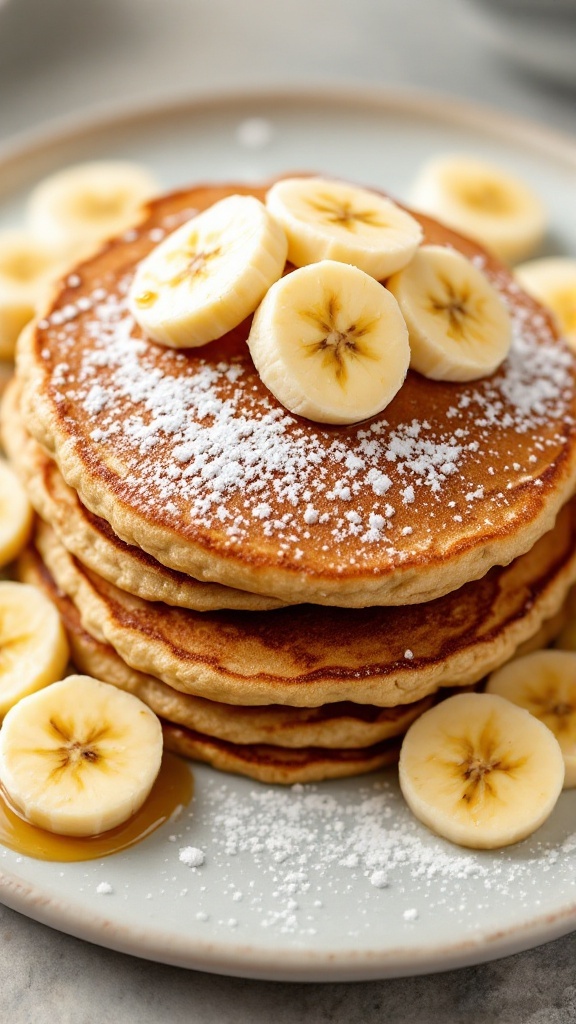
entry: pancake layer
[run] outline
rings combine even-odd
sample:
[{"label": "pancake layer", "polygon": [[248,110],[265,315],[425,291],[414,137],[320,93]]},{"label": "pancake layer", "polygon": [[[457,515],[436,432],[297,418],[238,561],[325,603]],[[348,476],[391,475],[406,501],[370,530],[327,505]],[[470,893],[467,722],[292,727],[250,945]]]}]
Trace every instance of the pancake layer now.
[{"label": "pancake layer", "polygon": [[62,547],[48,527],[39,523],[35,543],[59,588],[69,595],[78,609],[84,629],[100,641],[111,646],[127,664],[138,671],[153,675],[175,689],[231,704],[276,704],[310,708],[342,700],[385,707],[419,700],[445,685],[470,685],[511,657],[518,646],[531,638],[559,610],[576,575],[576,499],[561,512],[554,530],[545,535],[529,553],[504,568],[495,567],[484,577],[426,605],[348,610],[302,605],[266,613],[219,612],[201,614],[142,601],[118,589],[85,568]]},{"label": "pancake layer", "polygon": [[327,427],[292,416],[270,394],[257,376],[246,345],[249,320],[223,339],[201,348],[174,353],[145,339],[127,311],[126,295],[137,265],[164,233],[231,192],[263,195],[263,190],[235,186],[191,189],[153,202],[141,227],[112,242],[64,283],[42,321],[23,335],[18,354],[19,375],[24,383],[23,410],[28,430],[53,454],[64,478],[92,513],[103,518],[122,541],[143,549],[164,565],[197,578],[291,602],[307,601],[345,607],[426,602],[458,588],[526,552],[552,527],[558,510],[572,494],[576,481],[576,361],[557,337],[548,315],[516,286],[509,272],[476,246],[422,216],[426,242],[455,246],[481,266],[508,306],[515,328],[510,356],[492,377],[466,384],[432,382],[411,371],[399,393],[381,415],[353,427]]},{"label": "pancake layer", "polygon": [[313,709],[227,706],[174,691],[158,680],[130,669],[110,647],[97,641],[83,630],[77,608],[57,587],[35,549],[31,546],[19,560],[19,578],[41,588],[56,605],[64,622],[76,668],[139,696],[160,718],[166,747],[181,755],[205,762],[221,770],[245,775],[263,782],[288,784],[351,776],[396,763],[399,751],[399,738],[409,726],[432,702],[432,697],[407,706],[387,709],[349,704],[339,704]]},{"label": "pancake layer", "polygon": [[15,379],[6,391],[0,411],[4,447],[25,488],[35,510],[53,529],[65,547],[86,566],[120,588],[145,600],[157,601],[198,611],[229,609],[263,611],[281,607],[282,603],[277,600],[212,583],[199,581],[162,565],[139,548],[126,544],[115,535],[107,522],[89,512],[80,501],[76,492],[65,483],[55,463],[25,429],[19,411],[19,387]]},{"label": "pancake layer", "polygon": [[297,750],[263,745],[234,745],[199,734],[168,723],[162,723],[164,740],[169,750],[195,760],[203,761],[222,771],[241,774],[265,783],[290,784],[318,781],[355,776],[397,763],[401,744],[397,741],[389,740],[368,748],[335,750],[323,748],[305,748]]},{"label": "pancake layer", "polygon": [[135,694],[163,719],[191,730],[233,743],[275,745],[297,748],[308,746],[332,748],[356,748],[373,745],[402,734],[413,720],[431,705],[432,698],[392,708],[386,708],[348,703],[330,704],[317,708],[294,708],[278,706],[254,707],[222,704],[176,691],[152,676],[140,673],[129,667],[110,646],[97,640],[83,629],[79,613],[72,601],[58,588],[35,548],[30,546],[18,563],[18,578],[41,588],[56,606],[62,618],[70,643],[74,664],[80,670]]}]

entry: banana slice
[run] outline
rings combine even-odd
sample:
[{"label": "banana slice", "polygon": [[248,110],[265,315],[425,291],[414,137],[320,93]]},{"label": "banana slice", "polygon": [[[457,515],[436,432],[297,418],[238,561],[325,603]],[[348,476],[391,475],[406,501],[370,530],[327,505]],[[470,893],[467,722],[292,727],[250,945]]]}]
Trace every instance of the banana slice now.
[{"label": "banana slice", "polygon": [[546,229],[547,217],[545,208],[539,197],[521,180],[498,167],[475,157],[446,155],[432,159],[423,166],[411,190],[410,200],[415,207],[437,218],[456,230],[477,240],[502,259],[512,262],[526,258],[540,245]]},{"label": "banana slice", "polygon": [[576,586],[573,586],[569,593],[564,606],[567,616],[564,626],[554,641],[554,647],[561,650],[576,651]]},{"label": "banana slice", "polygon": [[27,211],[30,228],[46,244],[57,248],[78,259],[88,255],[106,239],[129,228],[137,219],[142,204],[159,191],[156,181],[144,167],[127,161],[97,161],[68,167],[42,180],[30,194]]},{"label": "banana slice", "polygon": [[561,792],[564,779],[564,764],[559,744],[550,730],[525,710],[493,694],[468,693],[449,698],[423,714],[409,729],[403,742],[400,758],[400,784],[404,797],[415,816],[438,834],[460,845],[482,849],[490,849],[515,843],[532,833],[548,818]]},{"label": "banana slice", "polygon": [[370,191],[340,182],[316,178],[292,178],[279,181],[267,192],[266,203],[270,211],[286,232],[289,244],[288,259],[298,268],[326,259],[352,264],[379,281],[404,266],[410,261],[423,237],[422,228],[416,220],[390,200]]},{"label": "banana slice", "polygon": [[4,716],[10,708],[24,697],[61,678],[67,664],[69,654],[66,635],[59,616],[54,606],[44,594],[32,586],[10,581],[0,581],[0,718]]},{"label": "banana slice", "polygon": [[10,466],[5,460],[0,458],[0,567],[4,567],[18,556],[25,546],[32,528],[33,514],[32,508],[25,492],[19,480]]},{"label": "banana slice", "polygon": [[52,250],[37,241],[24,231],[8,230],[0,232],[0,359],[8,360],[13,358],[17,339],[22,329],[35,315],[40,306],[46,301],[52,284],[63,268],[62,261],[56,258]]},{"label": "banana slice", "polygon": [[327,260],[297,270],[287,275],[270,288],[254,317],[248,341],[253,360],[264,383],[280,402],[292,412],[317,422],[346,424],[358,422],[379,412],[389,403],[400,388],[406,376],[410,355],[406,325],[395,299],[382,285],[356,267]]},{"label": "banana slice", "polygon": [[137,322],[154,341],[175,348],[199,346],[220,337],[235,327],[254,311],[270,286],[283,273],[287,251],[287,241],[283,231],[258,199],[250,196],[232,195],[220,201],[182,226],[160,243],[138,267],[129,295],[130,308]]},{"label": "banana slice", "polygon": [[527,710],[547,726],[554,734],[561,748],[565,765],[565,788],[576,787],[576,653],[558,650],[541,650],[525,656],[507,664],[489,676],[486,688],[487,692],[496,694]]},{"label": "banana slice", "polygon": [[409,265],[388,280],[386,286],[396,298],[407,323],[410,337],[411,367],[427,377],[437,380],[468,381],[492,374],[508,354],[512,337],[511,319],[499,295],[483,273],[459,252],[450,248],[430,245],[420,248]]},{"label": "banana slice", "polygon": [[560,330],[572,348],[576,351],[576,259],[558,257],[530,261],[516,267],[514,272],[521,286],[536,299],[551,309],[555,316]]},{"label": "banana slice", "polygon": [[16,809],[31,823],[49,831],[71,836],[93,836],[112,829],[130,818],[143,804],[151,789],[160,768],[163,742],[160,721],[140,699],[89,676],[73,675],[21,700],[6,716],[0,732],[0,780]]}]

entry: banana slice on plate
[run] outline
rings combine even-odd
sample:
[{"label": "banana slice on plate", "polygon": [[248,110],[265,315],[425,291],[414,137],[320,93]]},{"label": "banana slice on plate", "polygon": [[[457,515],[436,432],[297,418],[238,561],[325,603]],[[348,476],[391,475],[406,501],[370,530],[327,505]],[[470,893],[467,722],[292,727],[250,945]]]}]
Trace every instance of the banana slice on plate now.
[{"label": "banana slice on plate", "polygon": [[423,165],[410,193],[410,201],[416,208],[437,218],[456,230],[477,240],[502,259],[511,262],[526,258],[541,244],[547,225],[547,215],[544,205],[537,194],[523,181],[492,163],[468,155],[447,155],[434,158]]},{"label": "banana slice on plate", "polygon": [[253,360],[263,382],[281,403],[292,412],[317,422],[346,424],[358,422],[379,412],[390,402],[402,385],[408,369],[410,354],[406,325],[394,296],[373,278],[353,266],[326,260],[297,270],[287,275],[270,288],[254,317],[248,341]]},{"label": "banana slice on plate", "polygon": [[163,743],[160,722],[151,710],[138,698],[91,677],[73,675],[23,699],[6,715],[0,733],[0,781],[16,809],[31,823],[49,831],[71,836],[94,836],[118,826],[127,820],[141,807],[149,793],[160,769]]},{"label": "banana slice on plate", "polygon": [[0,568],[4,567],[18,556],[26,544],[32,528],[33,514],[32,508],[22,485],[11,467],[4,459],[0,458]]},{"label": "banana slice on plate", "polygon": [[66,635],[59,616],[53,604],[38,590],[30,585],[9,581],[0,581],[0,719],[14,705],[24,697],[61,678],[68,661],[69,653]]},{"label": "banana slice on plate", "polygon": [[567,613],[567,618],[561,631],[556,637],[554,641],[554,647],[561,650],[576,651],[576,586],[573,586],[569,593],[568,597],[565,604],[565,609]]},{"label": "banana slice on plate", "polygon": [[427,377],[438,380],[467,381],[490,375],[507,356],[512,341],[512,327],[509,315],[498,293],[481,270],[460,253],[448,247],[430,245],[421,247],[408,266],[387,280],[386,286],[396,298],[407,323],[410,337],[411,367]]},{"label": "banana slice on plate", "polygon": [[287,237],[262,203],[252,196],[232,195],[220,201],[179,228],[158,245],[138,267],[129,293],[129,304],[134,317],[150,338],[164,345],[176,348],[199,346],[221,337],[239,324],[256,309],[268,289],[283,273],[287,252]]},{"label": "banana slice on plate", "polygon": [[418,221],[390,200],[374,192],[344,183],[320,178],[290,178],[277,182],[267,193],[266,204],[275,218],[283,227],[288,237],[288,260],[299,268],[325,259],[352,264],[379,281],[409,263],[422,239],[422,229]]},{"label": "banana slice on plate", "polygon": [[576,787],[576,653],[562,650],[541,650],[517,659],[491,674],[487,682],[486,691],[500,696],[525,709],[546,725],[554,734],[561,748],[565,765],[565,788]]},{"label": "banana slice on plate", "polygon": [[62,261],[55,257],[54,252],[24,231],[14,230],[0,231],[0,359],[8,360],[13,358],[17,339],[22,329],[34,316],[43,303],[47,300],[51,286],[63,268]]},{"label": "banana slice on plate", "polygon": [[147,170],[138,164],[126,161],[97,161],[70,166],[42,180],[30,194],[27,211],[30,228],[45,244],[56,247],[72,257],[81,258],[89,254],[108,238],[129,228],[137,220],[142,204],[158,192],[157,182]]},{"label": "banana slice on plate", "polygon": [[561,332],[572,348],[576,351],[576,259],[565,257],[556,257],[529,261],[516,267],[514,273],[521,286],[531,295],[543,304],[549,307],[554,314]]},{"label": "banana slice on plate", "polygon": [[399,769],[401,790],[413,814],[436,833],[457,844],[474,848],[491,849],[516,843],[534,832],[550,816],[562,789],[564,778],[564,763],[559,744],[551,731],[527,711],[494,694],[468,693],[448,698],[423,714],[409,729],[402,744]]}]

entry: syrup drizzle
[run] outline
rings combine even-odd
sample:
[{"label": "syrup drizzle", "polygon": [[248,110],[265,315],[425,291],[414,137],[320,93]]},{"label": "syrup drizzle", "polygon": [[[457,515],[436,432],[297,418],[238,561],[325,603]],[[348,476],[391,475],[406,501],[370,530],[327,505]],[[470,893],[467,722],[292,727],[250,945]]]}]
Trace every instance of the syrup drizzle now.
[{"label": "syrup drizzle", "polygon": [[186,761],[166,751],[163,756],[161,768],[150,794],[144,804],[127,822],[97,836],[82,838],[58,835],[42,829],[23,819],[10,803],[5,793],[0,792],[0,844],[10,848],[20,854],[43,860],[72,862],[102,858],[119,852],[143,840],[175,814],[179,807],[187,806],[191,801],[194,787],[193,776]]}]

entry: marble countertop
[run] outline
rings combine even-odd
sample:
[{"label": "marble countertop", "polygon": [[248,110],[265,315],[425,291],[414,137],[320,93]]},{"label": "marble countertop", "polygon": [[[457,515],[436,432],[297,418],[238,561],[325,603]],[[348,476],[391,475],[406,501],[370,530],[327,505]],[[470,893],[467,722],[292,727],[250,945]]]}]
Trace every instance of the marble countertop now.
[{"label": "marble countertop", "polygon": [[[466,98],[576,134],[576,92],[567,85],[540,78],[507,60],[491,44],[469,0],[291,0],[162,0],[9,0],[0,10],[0,144],[56,118],[120,101],[140,101],[238,88],[349,83],[424,90]],[[576,1020],[576,933],[526,953],[488,964],[432,976],[360,984],[294,985],[223,978],[150,963],[96,947],[46,928],[0,905],[0,1011],[11,1024],[96,1024],[113,1020],[118,1024],[193,1021],[218,1024],[322,1022],[409,1022],[413,1024],[488,1022],[495,1024],[567,1024]]]}]

